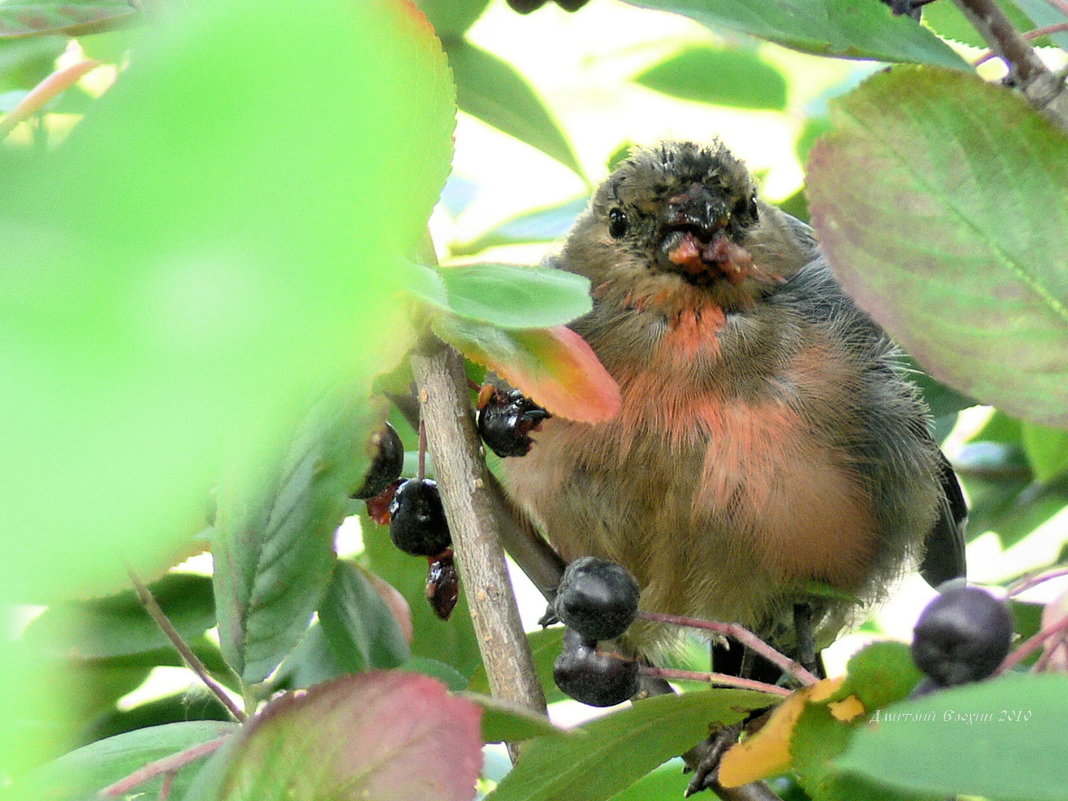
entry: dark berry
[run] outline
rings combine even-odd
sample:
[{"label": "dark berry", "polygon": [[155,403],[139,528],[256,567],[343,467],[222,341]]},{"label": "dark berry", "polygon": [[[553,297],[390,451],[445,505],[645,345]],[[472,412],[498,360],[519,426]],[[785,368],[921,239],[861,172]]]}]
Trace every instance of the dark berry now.
[{"label": "dark berry", "polygon": [[569,564],[565,570],[558,589],[554,605],[557,616],[563,623],[589,640],[609,640],[621,636],[634,620],[638,608],[639,588],[634,578],[621,566],[612,562],[594,557],[583,557]]},{"label": "dark berry", "polygon": [[399,436],[391,424],[387,424],[373,435],[369,444],[369,449],[373,454],[373,461],[361,487],[351,497],[364,500],[377,496],[399,477],[403,467],[404,455],[404,448]]},{"label": "dark berry", "polygon": [[413,555],[436,557],[451,545],[451,538],[437,486],[434,480],[414,478],[404,482],[397,489],[389,508],[390,516],[390,536],[395,545],[403,551]]},{"label": "dark berry", "polygon": [[637,661],[617,653],[597,650],[596,643],[587,640],[577,632],[567,628],[564,633],[563,651],[554,664],[554,678],[558,687],[571,698],[592,706],[603,707],[621,703],[636,694],[639,688],[639,666]]},{"label": "dark berry", "polygon": [[451,549],[447,550],[436,558],[430,558],[428,577],[426,583],[426,597],[432,609],[441,620],[448,620],[458,600],[459,594],[459,579]]},{"label": "dark berry", "polygon": [[574,12],[586,4],[589,0],[556,0],[557,5],[569,12]]},{"label": "dark berry", "polygon": [[483,441],[500,457],[525,456],[534,444],[529,432],[537,429],[543,419],[550,417],[548,412],[516,390],[506,392],[489,386],[480,397],[477,425]]},{"label": "dark berry", "polygon": [[991,675],[1007,655],[1012,635],[1012,619],[1006,604],[979,588],[966,586],[948,589],[930,603],[921,614],[914,629],[912,656],[917,666],[940,686],[947,687],[980,680]]}]

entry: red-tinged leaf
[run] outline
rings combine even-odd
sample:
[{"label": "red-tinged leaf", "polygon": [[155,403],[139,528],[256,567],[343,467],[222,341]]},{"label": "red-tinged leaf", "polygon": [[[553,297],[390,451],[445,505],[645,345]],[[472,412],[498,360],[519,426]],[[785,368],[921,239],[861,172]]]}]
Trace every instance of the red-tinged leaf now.
[{"label": "red-tinged leaf", "polygon": [[580,422],[596,423],[611,419],[620,409],[619,387],[586,342],[575,332],[563,326],[536,329],[504,330],[486,323],[442,313],[435,318],[432,325],[434,332],[469,358],[492,369],[525,394],[557,416]]},{"label": "red-tinged leaf", "polygon": [[832,105],[832,129],[810,151],[807,189],[813,223],[828,261],[849,294],[935,378],[962,393],[1034,423],[1061,428],[1068,426],[1068,229],[1068,138],[1017,95],[965,73],[929,68],[901,67],[877,74]]},{"label": "red-tinged leaf", "polygon": [[231,753],[217,792],[220,801],[421,801],[470,801],[482,767],[481,709],[469,700],[450,695],[442,683],[422,674],[377,671],[342,678],[316,685],[305,692],[287,694],[275,700],[249,725]]}]

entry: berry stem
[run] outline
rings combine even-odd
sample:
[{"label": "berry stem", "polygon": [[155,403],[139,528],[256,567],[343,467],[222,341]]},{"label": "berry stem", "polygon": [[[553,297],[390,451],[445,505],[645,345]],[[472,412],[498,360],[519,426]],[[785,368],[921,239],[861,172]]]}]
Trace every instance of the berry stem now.
[{"label": "berry stem", "polygon": [[819,679],[799,663],[776,650],[747,629],[737,624],[729,624],[679,616],[651,612],[639,611],[638,617],[649,621],[666,623],[709,631],[732,638],[776,665],[803,685],[815,684]]},{"label": "berry stem", "polygon": [[1006,673],[1025,659],[1032,653],[1042,646],[1045,641],[1057,635],[1063,635],[1068,633],[1068,616],[1058,621],[1053,625],[1036,633],[1021,644],[1016,650],[1009,654],[995,672],[995,676]]},{"label": "berry stem", "polygon": [[699,681],[741,689],[751,690],[784,696],[792,695],[792,691],[785,688],[757,681],[715,672],[700,672],[647,666],[643,665],[638,669],[644,675],[671,680],[688,680]]}]

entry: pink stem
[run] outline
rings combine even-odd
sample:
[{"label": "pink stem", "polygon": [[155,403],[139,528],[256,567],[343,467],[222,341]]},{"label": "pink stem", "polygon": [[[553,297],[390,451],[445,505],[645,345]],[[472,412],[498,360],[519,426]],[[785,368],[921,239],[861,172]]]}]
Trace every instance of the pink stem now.
[{"label": "pink stem", "polygon": [[819,679],[798,662],[789,658],[773,648],[751,632],[740,625],[715,622],[658,613],[640,611],[637,616],[642,619],[711,631],[732,638],[770,661],[804,685],[815,684]]}]

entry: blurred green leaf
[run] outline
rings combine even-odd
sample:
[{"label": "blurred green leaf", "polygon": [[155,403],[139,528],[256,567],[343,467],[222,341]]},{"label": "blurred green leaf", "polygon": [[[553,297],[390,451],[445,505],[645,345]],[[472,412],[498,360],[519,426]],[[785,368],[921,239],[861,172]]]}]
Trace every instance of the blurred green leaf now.
[{"label": "blurred green leaf", "polygon": [[252,449],[228,467],[218,487],[215,541],[213,545],[215,592],[222,654],[248,685],[263,681],[301,639],[329,583],[334,566],[333,535],[345,515],[348,497],[361,484],[367,465],[366,444],[372,431],[380,425],[383,416],[370,412],[367,401],[349,388],[336,388],[319,399],[301,421],[284,453],[265,456],[262,450]]},{"label": "blurred green leaf", "polygon": [[783,110],[787,101],[787,84],[783,74],[752,51],[717,49],[706,47],[690,47],[651,67],[635,77],[634,81],[653,90],[684,99],[724,106],[757,109]]},{"label": "blurred green leaf", "polygon": [[514,742],[531,739],[536,737],[565,735],[566,731],[555,726],[546,716],[491,696],[464,692],[459,695],[483,708],[482,725],[483,740],[488,743],[503,742]]},{"label": "blurred green leaf", "polygon": [[44,0],[6,0],[0,4],[0,37],[17,37],[61,33],[74,36],[96,31],[103,31],[135,21],[140,16],[128,0]]},{"label": "blurred green leaf", "polygon": [[357,801],[361,799],[389,799],[393,801],[470,801],[482,762],[479,707],[467,700],[449,695],[440,682],[418,674],[378,671],[349,676],[276,698],[245,728],[226,752],[220,752],[188,791],[187,799],[214,798],[225,801]]},{"label": "blurred green leaf", "polygon": [[667,762],[638,780],[621,792],[611,796],[611,801],[676,801],[680,798],[684,798],[691,777],[685,770],[685,763],[677,757]]},{"label": "blurred green leaf", "polygon": [[558,269],[501,264],[476,264],[478,265],[440,268],[438,272],[445,286],[448,308],[459,316],[493,324],[505,329],[541,328],[567,323],[588,312],[592,307],[589,279]]},{"label": "blurred green leaf", "polygon": [[29,90],[54,71],[56,58],[65,50],[68,40],[62,36],[42,36],[23,39],[0,39],[0,91],[19,89]]},{"label": "blurred green leaf", "polygon": [[943,691],[889,707],[881,712],[878,726],[860,728],[846,753],[837,760],[837,766],[898,790],[938,797],[955,794],[983,796],[1011,801],[1063,801],[1068,783],[1068,753],[1065,749],[1064,721],[1068,715],[1068,675],[1012,675]]},{"label": "blurred green leaf", "polygon": [[[103,739],[68,753],[25,776],[11,791],[21,797],[36,798],[40,801],[71,801],[95,797],[96,792],[142,768],[147,764],[214,740],[231,735],[240,728],[235,723],[216,721],[187,721],[149,727]],[[159,792],[163,779],[161,774],[137,786],[137,792],[151,795]],[[195,767],[179,772],[171,789],[182,792]]]},{"label": "blurred green leaf", "polygon": [[362,568],[347,560],[339,560],[335,566],[333,576],[319,609],[319,623],[338,663],[351,673],[374,668],[395,668],[410,657],[410,649],[394,615]]},{"label": "blurred green leaf", "polygon": [[580,176],[584,174],[571,146],[543,103],[523,78],[510,64],[460,39],[448,39],[445,44],[456,81],[457,101],[461,109],[506,133],[538,149],[571,169]]},{"label": "blurred green leaf", "polygon": [[439,37],[445,39],[452,37],[460,37],[478,18],[489,4],[489,0],[417,0],[418,5],[433,26]]},{"label": "blurred green leaf", "polygon": [[411,649],[413,657],[423,656],[448,664],[467,678],[480,662],[480,654],[470,615],[468,600],[462,586],[458,602],[449,621],[442,621],[434,613],[426,600],[425,589],[427,574],[427,561],[404,553],[394,546],[386,528],[371,521],[364,510],[360,512],[360,521],[365,551],[359,560],[371,571],[382,578],[399,591],[409,604],[413,630]]},{"label": "blurred green leaf", "polygon": [[493,370],[518,389],[555,415],[580,422],[599,422],[611,418],[619,409],[620,399],[618,387],[587,343],[578,334],[563,326],[544,328],[506,330],[487,323],[440,312],[431,322],[434,333],[469,358]]},{"label": "blurred green leaf", "polygon": [[1051,428],[1024,422],[1022,430],[1023,444],[1036,479],[1041,482],[1048,482],[1068,470],[1068,430]]},{"label": "blurred green leaf", "polygon": [[[449,166],[455,107],[445,54],[417,12],[407,5],[379,0],[350,4],[313,0],[297,9],[278,0],[222,0],[145,31],[130,65],[58,148],[16,163],[0,155],[0,231],[7,268],[0,275],[0,419],[0,451],[7,454],[0,489],[6,527],[0,542],[0,593],[27,602],[124,587],[124,558],[146,575],[175,562],[202,525],[202,499],[216,477],[221,449],[235,434],[255,427],[266,441],[285,438],[289,408],[313,386],[347,378],[367,392],[374,376],[400,358],[413,339],[397,294],[411,274],[403,260],[422,235]],[[77,523],[56,510],[77,509]]]},{"label": "blurred green leaf", "polygon": [[[132,590],[107,598],[74,602],[61,602],[51,607],[28,626],[24,635],[27,641],[53,654],[76,659],[97,659],[134,654],[170,647],[170,642],[141,605]],[[214,603],[211,578],[190,574],[170,574],[148,586],[158,603],[181,636],[188,642],[215,625]]]},{"label": "blurred green leaf", "polygon": [[[822,247],[847,291],[936,378],[963,392],[1033,422],[1068,426],[1068,261],[1068,139],[1015,94],[958,72],[909,67],[878,74],[833,106],[834,132],[820,140],[809,157],[808,194]],[[1006,209],[1011,209],[1012,225],[1005,225]]]},{"label": "blurred green leaf", "polygon": [[584,196],[552,206],[525,213],[504,222],[470,242],[450,245],[450,251],[457,256],[473,254],[493,246],[527,243],[552,242],[564,236],[570,229],[575,219],[588,206],[589,200]]},{"label": "blurred green leaf", "polygon": [[574,801],[599,801],[621,791],[665,761],[685,751],[705,738],[712,722],[730,723],[742,719],[747,711],[774,703],[776,696],[737,690],[710,690],[680,695],[657,696],[638,702],[631,707],[594,720],[570,736],[534,740],[525,748],[512,772],[505,776],[495,791],[486,796],[487,801],[548,801],[553,798]]},{"label": "blurred green leaf", "polygon": [[931,32],[905,16],[893,17],[888,7],[875,2],[858,2],[854,0],[781,0],[775,3],[753,3],[746,0],[626,0],[633,5],[678,13],[691,18],[717,32],[724,28],[748,34],[808,53],[838,57],[926,63],[966,70],[967,64]]}]

